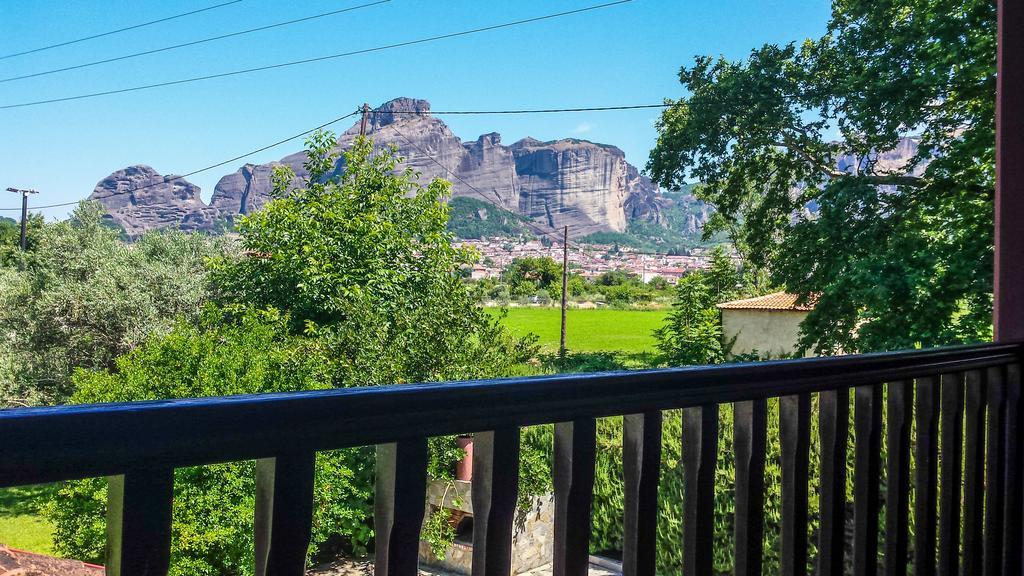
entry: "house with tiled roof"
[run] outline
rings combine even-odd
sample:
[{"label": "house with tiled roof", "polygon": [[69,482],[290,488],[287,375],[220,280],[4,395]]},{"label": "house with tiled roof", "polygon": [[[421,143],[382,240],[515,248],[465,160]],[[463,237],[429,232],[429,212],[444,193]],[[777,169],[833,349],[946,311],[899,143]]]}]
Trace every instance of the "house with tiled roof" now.
[{"label": "house with tiled roof", "polygon": [[755,353],[763,357],[777,358],[790,356],[797,350],[800,324],[813,308],[814,303],[795,294],[784,292],[778,292],[762,296],[720,303],[717,307],[721,313],[723,337],[726,344],[732,344],[728,351],[730,356]]}]

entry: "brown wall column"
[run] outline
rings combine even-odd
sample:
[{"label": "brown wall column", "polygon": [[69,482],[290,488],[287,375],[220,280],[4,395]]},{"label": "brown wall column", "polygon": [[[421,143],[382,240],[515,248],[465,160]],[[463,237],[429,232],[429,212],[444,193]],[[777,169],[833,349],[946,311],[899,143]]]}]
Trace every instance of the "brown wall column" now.
[{"label": "brown wall column", "polygon": [[999,0],[998,65],[996,129],[995,261],[994,312],[995,340],[1000,341],[1024,339],[1024,3],[1019,0]]}]

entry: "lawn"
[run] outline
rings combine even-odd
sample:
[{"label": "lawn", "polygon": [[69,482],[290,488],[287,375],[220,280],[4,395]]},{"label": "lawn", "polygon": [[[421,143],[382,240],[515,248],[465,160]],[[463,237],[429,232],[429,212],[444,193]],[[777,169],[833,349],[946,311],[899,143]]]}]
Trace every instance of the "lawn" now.
[{"label": "lawn", "polygon": [[[667,310],[569,309],[567,315],[567,347],[570,351],[581,352],[611,351],[632,354],[656,351],[656,341],[652,332],[663,324]],[[504,324],[516,335],[537,334],[540,343],[546,350],[558,350],[560,329],[560,309],[552,307],[509,308]],[[501,309],[489,309],[496,315]]]},{"label": "lawn", "polygon": [[52,555],[53,541],[53,527],[43,519],[38,508],[46,498],[49,492],[54,489],[54,485],[39,485],[0,489],[0,544],[27,551]]}]

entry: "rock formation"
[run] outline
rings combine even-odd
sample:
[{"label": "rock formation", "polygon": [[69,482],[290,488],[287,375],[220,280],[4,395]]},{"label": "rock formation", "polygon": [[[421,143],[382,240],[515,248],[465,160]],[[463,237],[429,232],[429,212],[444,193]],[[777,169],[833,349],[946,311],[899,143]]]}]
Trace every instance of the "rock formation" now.
[{"label": "rock formation", "polygon": [[186,180],[159,174],[151,166],[135,165],[115,172],[99,182],[89,198],[102,203],[106,210],[108,218],[121,227],[130,236],[136,236],[153,228],[175,227],[188,231],[210,231],[216,227],[217,210],[206,205],[200,197],[200,189]]},{"label": "rock formation", "polygon": [[[558,229],[567,224],[575,237],[598,231],[625,231],[630,221],[641,220],[660,223],[657,188],[633,166],[626,162],[623,151],[615,147],[571,138],[544,143],[529,137],[506,147],[497,133],[484,134],[474,141],[462,142],[443,121],[431,115],[428,101],[400,97],[379,107],[368,119],[367,132],[377,146],[396,146],[406,165],[420,173],[423,184],[436,177],[452,181],[452,195],[478,198],[527,217],[543,228]],[[171,183],[154,185],[162,177],[150,168],[137,165],[115,173],[99,183],[92,197],[106,206],[113,221],[124,227],[131,236],[151,228],[173,226],[188,230],[213,230],[218,218],[228,219],[257,210],[270,199],[271,175],[275,166],[288,165],[300,177],[306,176],[302,166],[306,154],[298,152],[266,165],[248,164],[217,182],[208,208],[199,198],[198,188],[181,180]],[[359,121],[338,137],[339,151],[350,147],[359,130]],[[151,187],[135,192],[125,193],[145,184]]]}]

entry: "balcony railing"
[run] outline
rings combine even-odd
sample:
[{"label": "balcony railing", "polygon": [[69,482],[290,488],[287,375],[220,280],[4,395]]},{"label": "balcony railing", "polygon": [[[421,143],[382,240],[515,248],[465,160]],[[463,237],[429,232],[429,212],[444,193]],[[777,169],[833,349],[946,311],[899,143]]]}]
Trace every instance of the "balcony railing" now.
[{"label": "balcony railing", "polygon": [[[508,575],[518,479],[519,427],[555,422],[555,538],[554,575],[586,575],[595,456],[595,418],[624,414],[625,537],[623,570],[628,575],[654,575],[662,410],[683,409],[684,534],[682,575],[712,575],[714,473],[718,441],[735,443],[735,575],[761,575],[768,398],[779,397],[782,482],[781,573],[803,575],[808,565],[808,490],[812,394],[819,394],[820,474],[817,574],[842,574],[846,544],[846,452],[849,435],[849,389],[854,388],[854,478],[852,564],[856,574],[874,575],[882,558],[885,574],[922,576],[962,574],[1021,574],[1020,344],[991,344],[929,350],[706,367],[130,403],[0,411],[0,485],[7,486],[111,475],[108,511],[108,574],[166,575],[170,561],[170,531],[174,468],[257,458],[256,572],[275,575],[302,575],[310,536],[315,451],[378,444],[377,513],[377,575],[416,575],[418,542],[426,494],[427,437],[476,431],[473,488],[473,574]],[[735,402],[734,438],[718,438],[718,405]],[[884,542],[878,542],[881,501],[885,509]],[[882,465],[887,479],[882,495]]]}]

